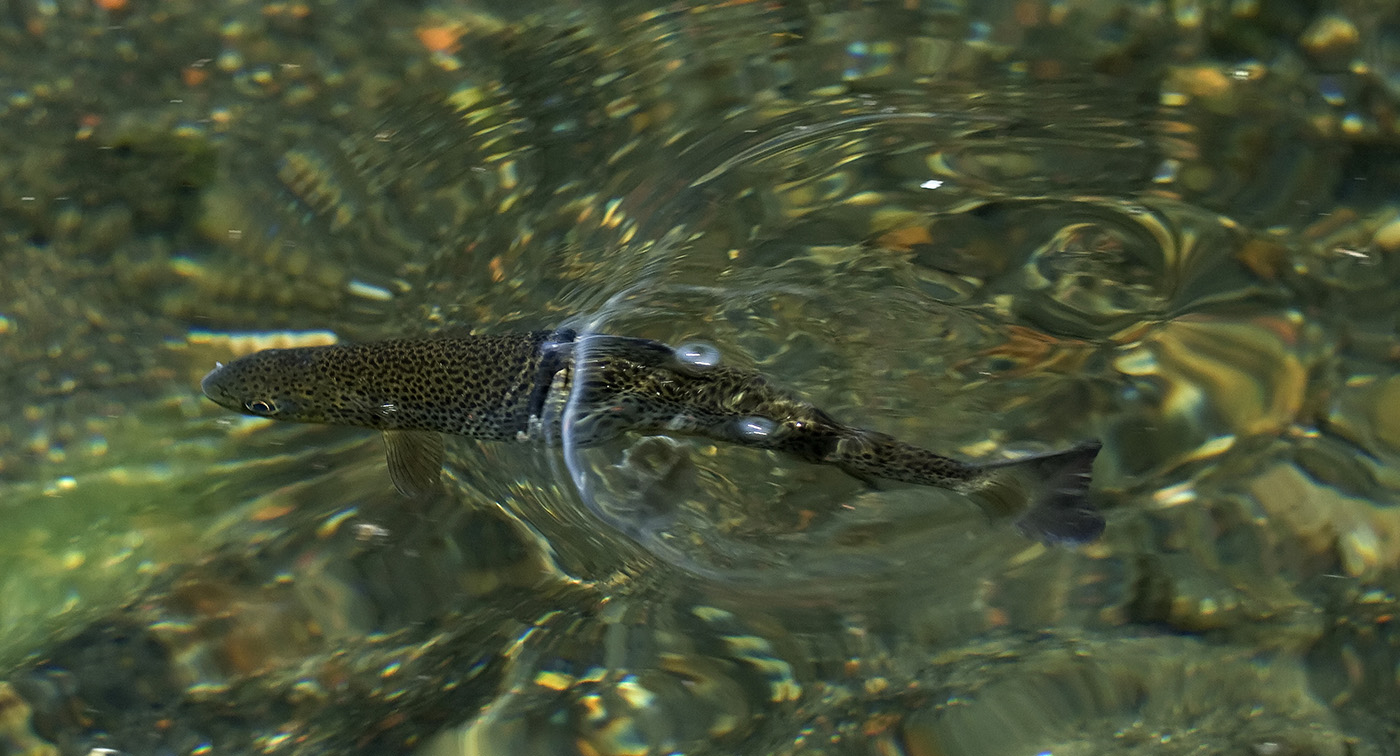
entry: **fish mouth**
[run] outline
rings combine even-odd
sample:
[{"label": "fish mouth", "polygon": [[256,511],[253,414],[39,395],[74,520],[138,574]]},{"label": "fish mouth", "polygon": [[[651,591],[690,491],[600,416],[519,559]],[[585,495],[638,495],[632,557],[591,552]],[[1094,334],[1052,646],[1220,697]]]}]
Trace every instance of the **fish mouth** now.
[{"label": "fish mouth", "polygon": [[200,389],[207,398],[222,406],[227,406],[229,400],[227,394],[219,384],[220,377],[225,371],[225,364],[216,362],[216,367],[207,373],[200,382]]}]

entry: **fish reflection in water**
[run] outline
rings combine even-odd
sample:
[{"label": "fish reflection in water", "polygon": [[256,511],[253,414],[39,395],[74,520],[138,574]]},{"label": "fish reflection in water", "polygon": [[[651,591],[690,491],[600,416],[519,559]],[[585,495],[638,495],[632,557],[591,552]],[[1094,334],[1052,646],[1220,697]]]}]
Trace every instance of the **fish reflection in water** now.
[{"label": "fish reflection in water", "polygon": [[437,486],[443,459],[443,433],[497,441],[559,440],[566,434],[578,446],[597,444],[624,434],[697,436],[746,447],[780,452],[813,464],[832,465],[865,482],[891,481],[973,492],[1010,477],[1028,477],[1040,490],[1016,525],[1028,537],[1052,543],[1082,543],[1098,537],[1104,526],[1103,516],[1086,502],[1092,465],[1101,445],[1089,441],[1064,450],[1008,461],[977,465],[946,457],[883,434],[843,423],[756,372],[724,365],[715,347],[691,342],[676,348],[654,340],[560,330],[264,350],[217,367],[202,380],[203,391],[212,401],[235,411],[281,420],[371,428],[382,431],[391,478],[401,493],[415,497]]}]

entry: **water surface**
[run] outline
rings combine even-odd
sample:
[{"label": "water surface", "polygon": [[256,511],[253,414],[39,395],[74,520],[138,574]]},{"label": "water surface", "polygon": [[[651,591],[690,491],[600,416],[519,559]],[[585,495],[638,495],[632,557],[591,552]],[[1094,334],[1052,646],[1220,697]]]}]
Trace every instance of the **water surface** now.
[{"label": "water surface", "polygon": [[[1400,580],[1400,378],[1396,378],[1400,211],[1395,200],[1400,17],[1381,4],[773,2],[132,3],[22,0],[0,14],[0,126],[10,147],[0,159],[0,408],[0,709],[0,753],[255,754],[1397,754],[1400,646],[1393,620]],[[838,418],[966,459],[998,460],[1101,437],[1094,498],[1110,519],[1102,541],[1080,548],[1045,548],[951,492],[864,485],[832,470],[692,439],[630,438],[594,449],[450,441],[447,490],[434,500],[406,502],[389,485],[377,439],[354,430],[282,425],[230,415],[198,396],[198,379],[216,362],[266,346],[565,326],[688,344],[789,386]]]}]

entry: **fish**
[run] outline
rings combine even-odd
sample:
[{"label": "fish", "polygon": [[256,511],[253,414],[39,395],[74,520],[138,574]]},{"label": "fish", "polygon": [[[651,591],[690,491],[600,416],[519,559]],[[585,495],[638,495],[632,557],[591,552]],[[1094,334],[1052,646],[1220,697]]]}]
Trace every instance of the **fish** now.
[{"label": "fish", "polygon": [[1058,451],[981,464],[942,455],[879,432],[844,423],[756,371],[725,364],[713,347],[703,344],[671,345],[648,339],[561,329],[514,333],[430,337],[264,350],[219,365],[200,382],[204,394],[216,404],[236,412],[284,421],[351,426],[381,431],[391,480],[403,496],[421,496],[438,486],[444,458],[444,434],[505,442],[570,440],[580,447],[601,444],[625,434],[690,436],[779,453],[812,464],[833,466],[874,487],[887,482],[939,487],[962,493],[978,492],[1011,475],[1033,478],[1040,489],[1016,521],[1019,532],[1041,542],[1073,545],[1095,540],[1105,528],[1105,518],[1089,501],[1093,463],[1102,445],[1094,439]]}]

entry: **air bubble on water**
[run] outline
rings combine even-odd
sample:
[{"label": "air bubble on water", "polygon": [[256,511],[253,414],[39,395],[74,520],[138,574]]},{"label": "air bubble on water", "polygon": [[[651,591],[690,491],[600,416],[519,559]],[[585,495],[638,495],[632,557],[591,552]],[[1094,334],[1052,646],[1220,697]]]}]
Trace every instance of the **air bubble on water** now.
[{"label": "air bubble on water", "polygon": [[389,530],[383,527],[372,523],[364,522],[353,525],[353,531],[356,539],[361,541],[381,543],[388,539],[391,534]]},{"label": "air bubble on water", "polygon": [[751,416],[737,420],[737,428],[740,435],[745,438],[756,441],[766,440],[772,435],[776,427],[775,423],[767,418],[756,416]]},{"label": "air bubble on water", "polygon": [[695,342],[688,342],[674,348],[673,352],[677,360],[684,366],[690,370],[699,373],[713,369],[720,364],[721,358],[719,350],[712,344],[697,341]]}]

